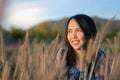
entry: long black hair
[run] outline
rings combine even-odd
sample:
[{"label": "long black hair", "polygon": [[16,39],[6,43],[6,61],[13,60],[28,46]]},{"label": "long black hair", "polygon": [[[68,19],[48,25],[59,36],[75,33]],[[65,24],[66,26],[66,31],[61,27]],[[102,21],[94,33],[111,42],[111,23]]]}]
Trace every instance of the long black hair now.
[{"label": "long black hair", "polygon": [[78,23],[78,24],[80,28],[81,28],[85,35],[86,41],[85,46],[84,44],[84,49],[87,49],[87,45],[89,40],[91,39],[89,38],[95,38],[95,37],[97,33],[96,27],[94,22],[91,17],[88,16],[84,14],[79,14],[75,15],[69,18],[66,25],[65,35],[66,39],[65,38],[66,42],[65,41],[66,45],[66,46],[68,49],[66,57],[66,64],[68,68],[69,68],[76,65],[77,57],[77,56],[74,49],[73,48],[70,44],[67,38],[67,33],[68,35],[67,29],[68,31],[68,25],[72,18],[73,19]]}]

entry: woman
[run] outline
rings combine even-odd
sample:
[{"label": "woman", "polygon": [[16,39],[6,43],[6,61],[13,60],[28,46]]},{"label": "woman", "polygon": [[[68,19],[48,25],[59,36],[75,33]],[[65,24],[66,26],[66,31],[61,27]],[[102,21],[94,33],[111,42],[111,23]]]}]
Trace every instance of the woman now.
[{"label": "woman", "polygon": [[[94,22],[89,16],[82,14],[77,14],[79,15],[75,15],[70,18],[67,23],[66,30],[66,46],[68,49],[66,57],[66,65],[68,68],[67,72],[66,76],[67,74],[67,79],[70,80],[70,79],[75,80],[88,80],[89,78],[90,73],[91,69],[92,61],[86,68],[87,61],[85,60],[86,52],[86,51],[88,47],[88,43],[90,39],[93,39],[94,40],[96,36],[97,32],[96,27]],[[92,76],[92,80],[97,80],[97,79],[99,80],[104,79],[103,72],[102,73],[104,66],[105,68],[105,55],[103,51],[99,50],[97,56],[96,62],[93,72]]]}]

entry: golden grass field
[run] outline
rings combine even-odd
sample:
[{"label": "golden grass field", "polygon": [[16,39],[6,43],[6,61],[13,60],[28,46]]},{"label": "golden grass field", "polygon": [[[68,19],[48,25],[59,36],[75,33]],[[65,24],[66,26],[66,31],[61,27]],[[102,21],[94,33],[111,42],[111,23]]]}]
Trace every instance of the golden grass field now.
[{"label": "golden grass field", "polygon": [[[0,34],[0,80],[66,80],[66,78],[64,75],[67,69],[65,66],[65,51],[63,55],[60,54],[62,52],[59,52],[59,57],[58,56],[55,60],[56,52],[59,48],[65,48],[64,44],[64,40],[58,41],[59,40],[59,36],[58,36],[49,44],[47,44],[43,41],[40,42],[34,41],[31,43],[29,41],[29,34],[26,30],[26,35],[24,43],[19,44],[15,46],[16,48],[15,50],[14,47],[8,47],[13,49],[12,53],[13,52],[11,57],[8,59],[6,58],[7,52],[7,46],[3,45],[5,44],[4,41],[2,31],[1,29]],[[105,76],[105,80],[119,80],[120,78],[120,56],[120,49],[119,51],[120,45],[120,31],[112,40],[108,39],[106,40],[104,44],[108,46],[102,46],[102,42],[110,25],[111,25],[114,18],[109,21],[108,21],[102,30],[103,31],[99,34],[97,36],[95,40],[90,40],[89,45],[86,56],[86,60],[89,62],[90,60],[91,62],[92,56],[96,55],[97,52],[99,48],[102,48],[105,52],[107,57],[106,58],[106,67],[103,72]],[[107,70],[108,64],[110,64],[111,70],[110,69],[110,74],[107,74]],[[91,69],[91,75],[92,73],[94,68],[94,64]],[[62,59],[61,60],[61,56],[63,56]],[[93,47],[91,50],[91,46]],[[90,78],[89,80],[92,78],[90,76]],[[91,54],[94,53],[96,54]],[[97,59],[93,59],[95,60]],[[95,61],[94,62],[95,65]]]}]

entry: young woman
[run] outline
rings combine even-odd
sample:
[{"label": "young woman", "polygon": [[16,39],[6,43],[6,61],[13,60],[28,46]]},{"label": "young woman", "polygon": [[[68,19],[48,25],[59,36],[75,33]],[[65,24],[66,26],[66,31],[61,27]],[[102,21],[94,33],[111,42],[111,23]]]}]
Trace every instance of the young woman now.
[{"label": "young woman", "polygon": [[[104,76],[105,62],[106,57],[104,52],[102,50],[98,50],[97,56],[95,60],[95,56],[94,58],[93,56],[91,61],[87,61],[86,58],[86,54],[93,55],[89,52],[87,52],[88,46],[88,44],[91,39],[94,40],[96,37],[97,32],[96,27],[94,22],[89,16],[82,14],[78,14],[76,15],[75,15],[69,18],[69,19],[66,26],[65,35],[66,39],[65,41],[67,49],[67,51],[63,49],[59,49],[56,56],[56,60],[60,57],[61,59],[60,53],[64,53],[64,50],[66,53],[66,57],[65,57],[67,69],[68,69],[66,73],[67,79],[68,80],[88,80],[90,77],[91,67],[92,67],[94,62],[92,61],[95,61],[95,63],[92,74],[91,79],[94,80],[104,80]],[[95,47],[94,46],[90,46],[91,49]]]},{"label": "young woman", "polygon": [[[66,26],[66,46],[68,49],[66,57],[66,65],[68,68],[67,72],[66,76],[67,74],[67,79],[69,80],[73,79],[71,80],[88,80],[89,78],[90,73],[91,69],[92,61],[88,67],[85,66],[87,63],[85,59],[86,53],[86,51],[88,47],[88,43],[91,38],[94,39],[95,39],[97,32],[96,27],[94,22],[89,16],[82,14],[77,14],[79,15],[75,15],[69,18],[69,19]],[[104,78],[103,74],[103,70],[105,66],[105,53],[101,50],[99,50],[97,56],[96,62],[93,72],[92,76],[92,80],[103,80]],[[80,69],[82,65],[82,69],[80,71]],[[95,48],[93,47],[91,46],[91,48]],[[87,67],[87,71],[86,69]],[[83,64],[80,64],[81,63]]]}]

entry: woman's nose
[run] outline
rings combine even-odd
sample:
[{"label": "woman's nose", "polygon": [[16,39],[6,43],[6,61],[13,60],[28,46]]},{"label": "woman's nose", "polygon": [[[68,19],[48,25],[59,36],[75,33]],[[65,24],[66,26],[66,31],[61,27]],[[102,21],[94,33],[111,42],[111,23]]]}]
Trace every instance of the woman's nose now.
[{"label": "woman's nose", "polygon": [[76,32],[73,32],[72,34],[72,38],[76,38],[77,36]]}]

